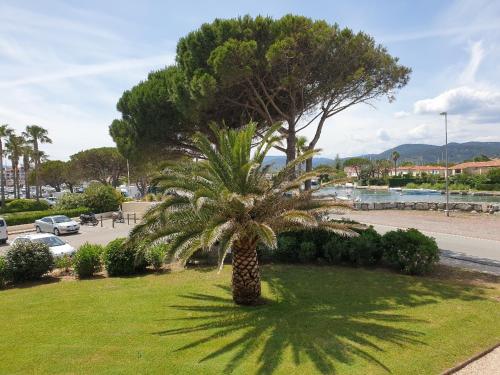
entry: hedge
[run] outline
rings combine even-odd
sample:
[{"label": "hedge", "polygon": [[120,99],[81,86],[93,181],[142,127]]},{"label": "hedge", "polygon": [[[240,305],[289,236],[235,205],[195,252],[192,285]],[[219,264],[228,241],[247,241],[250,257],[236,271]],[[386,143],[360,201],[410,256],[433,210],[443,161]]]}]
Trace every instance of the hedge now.
[{"label": "hedge", "polygon": [[486,184],[478,184],[476,188],[481,191],[500,191],[500,183],[490,183]]},{"label": "hedge", "polygon": [[81,214],[92,212],[89,208],[84,207],[80,207],[80,208],[64,210],[54,210],[34,211],[4,214],[3,217],[6,221],[9,226],[32,223],[36,220],[46,216],[63,215],[70,217],[75,217]]},{"label": "hedge", "polygon": [[38,201],[34,199],[15,199],[8,202],[6,200],[6,205],[0,209],[0,213],[9,213],[31,211],[38,211],[47,210],[51,207],[46,201],[42,200]]}]

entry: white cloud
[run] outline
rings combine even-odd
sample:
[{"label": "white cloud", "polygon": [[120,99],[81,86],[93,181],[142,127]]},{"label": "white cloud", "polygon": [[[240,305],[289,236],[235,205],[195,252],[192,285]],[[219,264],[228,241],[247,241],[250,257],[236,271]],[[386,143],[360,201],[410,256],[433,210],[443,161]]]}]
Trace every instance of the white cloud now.
[{"label": "white cloud", "polygon": [[414,112],[417,114],[439,114],[440,112],[447,111],[451,114],[458,115],[468,115],[473,121],[484,122],[495,121],[500,119],[500,92],[496,92],[487,90],[482,90],[464,86],[448,90],[433,98],[421,100],[417,101],[414,105]]},{"label": "white cloud", "polygon": [[407,117],[411,115],[409,112],[405,111],[399,111],[394,113],[394,118],[403,118]]},{"label": "white cloud", "polygon": [[427,139],[430,138],[431,134],[431,126],[428,124],[421,124],[411,129],[408,133],[412,139],[419,140]]},{"label": "white cloud", "polygon": [[482,45],[482,41],[479,41],[472,44],[470,50],[470,58],[468,64],[462,73],[460,77],[461,82],[465,84],[470,84],[475,82],[476,73],[484,57],[485,53]]},{"label": "white cloud", "polygon": [[389,141],[391,138],[389,134],[386,130],[381,128],[382,129],[378,129],[377,134],[377,138],[382,141]]}]

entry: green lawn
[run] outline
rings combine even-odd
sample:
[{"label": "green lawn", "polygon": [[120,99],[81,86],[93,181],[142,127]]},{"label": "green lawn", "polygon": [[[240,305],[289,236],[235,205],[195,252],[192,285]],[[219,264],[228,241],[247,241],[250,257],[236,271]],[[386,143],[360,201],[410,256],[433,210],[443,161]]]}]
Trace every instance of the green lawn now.
[{"label": "green lawn", "polygon": [[0,291],[0,374],[84,373],[101,374],[217,374],[232,372],[240,374],[311,374],[315,373],[366,374],[435,374],[500,341],[500,294],[498,285],[475,286],[441,280],[397,275],[384,271],[330,267],[284,266],[267,266],[263,268],[264,294],[269,303],[255,308],[243,308],[232,305],[229,288],[230,266],[220,274],[210,270],[190,270],[169,274],[81,281],[62,281],[39,285],[32,285]]}]

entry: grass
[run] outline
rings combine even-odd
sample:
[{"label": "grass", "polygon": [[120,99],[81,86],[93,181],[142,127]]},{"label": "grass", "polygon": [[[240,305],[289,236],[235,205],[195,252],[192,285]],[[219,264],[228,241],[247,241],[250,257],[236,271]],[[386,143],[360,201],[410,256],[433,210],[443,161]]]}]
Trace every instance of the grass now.
[{"label": "grass", "polygon": [[437,374],[500,340],[500,287],[493,283],[476,283],[445,271],[441,278],[420,278],[393,274],[385,271],[313,266],[264,266],[263,271],[263,292],[269,303],[255,308],[238,307],[232,304],[229,286],[230,266],[220,274],[208,269],[195,269],[174,273],[123,278],[107,278],[79,281],[73,280],[23,286],[0,291],[0,374],[48,373],[151,374],[218,374],[232,372],[238,374],[385,374]]}]

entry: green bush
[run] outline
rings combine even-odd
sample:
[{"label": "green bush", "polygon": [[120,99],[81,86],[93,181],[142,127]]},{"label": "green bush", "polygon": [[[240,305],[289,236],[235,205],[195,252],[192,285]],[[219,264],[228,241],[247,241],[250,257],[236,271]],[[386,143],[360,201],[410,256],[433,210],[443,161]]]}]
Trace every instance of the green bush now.
[{"label": "green bush", "polygon": [[42,243],[32,242],[23,242],[13,245],[7,252],[6,257],[7,269],[14,282],[21,281],[38,279],[52,269],[54,264],[54,259],[47,245]]},{"label": "green bush", "polygon": [[489,183],[500,185],[500,168],[492,168],[494,169],[490,169],[487,174],[487,179],[491,182]]},{"label": "green bush", "polygon": [[127,243],[125,238],[118,238],[108,244],[105,249],[104,254],[104,263],[107,271],[110,276],[130,275],[144,270],[147,264],[143,256],[142,252],[138,252],[134,247]]},{"label": "green bush", "polygon": [[330,263],[335,264],[339,264],[346,260],[347,256],[346,251],[346,240],[338,235],[333,235],[322,247],[322,255],[325,260]]},{"label": "green bush", "polygon": [[74,268],[76,275],[80,278],[84,278],[91,277],[95,273],[100,271],[101,267],[101,256],[104,251],[103,247],[95,244],[85,243],[79,248],[74,257]]},{"label": "green bush", "polygon": [[298,242],[295,236],[291,232],[283,235],[278,236],[277,246],[276,253],[276,257],[278,260],[292,262],[297,261],[298,246]]},{"label": "green bush", "polygon": [[112,211],[116,211],[122,201],[122,197],[120,193],[115,189],[111,186],[98,183],[92,183],[86,188],[84,193],[85,199],[85,206],[89,208],[92,212],[97,213],[107,212]]},{"label": "green bush", "polygon": [[384,249],[384,259],[390,265],[397,268],[404,273],[419,275],[429,272],[432,268],[439,260],[439,250],[434,238],[426,236],[416,229],[400,230],[388,232],[382,236],[382,245]]},{"label": "green bush", "polygon": [[47,210],[51,207],[46,201],[42,200],[38,201],[34,199],[15,199],[6,204],[5,208],[0,211],[3,212],[15,212],[36,211]]},{"label": "green bush", "polygon": [[163,244],[159,244],[148,248],[146,252],[146,262],[152,266],[157,272],[161,269],[164,262],[164,259],[167,252],[167,246],[169,245]]},{"label": "green bush", "polygon": [[69,217],[73,217],[78,216],[83,213],[90,213],[91,209],[84,207],[74,209],[66,210],[56,210],[36,211],[26,212],[12,213],[4,214],[3,216],[9,226],[16,225],[32,223],[36,220],[46,216],[59,215],[64,215]]},{"label": "green bush", "polygon": [[359,236],[350,238],[345,242],[347,253],[347,259],[350,264],[356,266],[370,266],[378,264],[382,258],[383,254],[382,241],[382,236],[371,227],[362,231]]},{"label": "green bush", "polygon": [[73,260],[71,256],[70,256],[66,254],[59,256],[54,258],[55,262],[55,268],[62,269],[66,272],[70,272],[69,271],[73,264]]},{"label": "green bush", "polygon": [[476,186],[477,190],[488,191],[500,191],[500,183],[488,183],[486,184],[480,184]]},{"label": "green bush", "polygon": [[9,278],[8,276],[7,263],[4,257],[0,256],[0,289],[3,288],[6,282]]},{"label": "green bush", "polygon": [[310,262],[316,260],[317,256],[316,255],[317,251],[316,248],[316,244],[312,241],[305,241],[300,244],[298,256],[298,261],[302,263],[305,263]]},{"label": "green bush", "polygon": [[85,195],[80,193],[64,193],[60,198],[57,203],[55,208],[58,209],[65,210],[70,209],[74,209],[80,207],[85,207],[86,205]]}]

